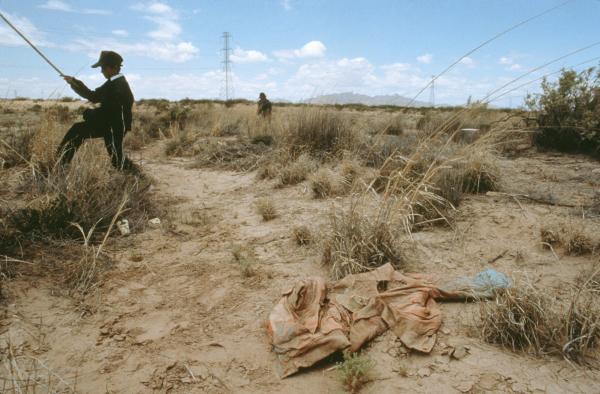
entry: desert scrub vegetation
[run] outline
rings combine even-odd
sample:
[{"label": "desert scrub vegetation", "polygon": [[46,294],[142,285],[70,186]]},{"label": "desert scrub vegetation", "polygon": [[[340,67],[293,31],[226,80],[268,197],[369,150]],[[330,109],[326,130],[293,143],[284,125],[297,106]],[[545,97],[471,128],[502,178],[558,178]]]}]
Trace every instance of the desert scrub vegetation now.
[{"label": "desert scrub vegetation", "polygon": [[550,249],[561,247],[565,254],[575,256],[588,254],[597,252],[600,245],[600,240],[597,235],[597,229],[587,220],[575,218],[561,219],[557,222],[543,224],[540,229],[540,238],[543,247]]},{"label": "desert scrub vegetation", "polygon": [[526,100],[526,104],[537,120],[539,130],[534,136],[534,143],[540,147],[554,149],[567,152],[583,152],[600,159],[600,69],[593,67],[578,73],[573,70],[563,70],[557,82],[550,82],[544,78],[541,85],[542,93],[537,95],[529,95]]},{"label": "desert scrub vegetation", "polygon": [[71,224],[75,222],[87,231],[93,227],[100,232],[106,230],[121,205],[129,218],[133,229],[137,229],[154,209],[147,192],[150,186],[148,178],[118,172],[113,170],[99,147],[86,147],[82,148],[73,162],[67,169],[57,165],[47,173],[33,170],[24,178],[20,189],[29,191],[27,197],[31,202],[27,207],[14,210],[7,220],[20,236],[31,240],[42,239],[46,237],[59,238],[74,238],[80,236],[79,231]]},{"label": "desert scrub vegetation", "polygon": [[598,345],[600,338],[600,308],[595,300],[597,296],[597,268],[586,280],[579,281],[566,289],[566,296],[561,299],[525,281],[515,282],[510,288],[499,291],[493,301],[482,303],[480,307],[479,324],[481,336],[487,342],[500,345],[515,351],[522,351],[535,355],[558,355],[576,363],[598,365]]},{"label": "desert scrub vegetation", "polygon": [[242,277],[247,278],[254,276],[256,273],[256,258],[253,252],[249,247],[237,244],[231,245],[231,252],[233,257],[233,261],[241,273]]},{"label": "desert scrub vegetation", "polygon": [[82,236],[76,226],[81,226],[87,233],[91,228],[96,236],[108,229],[111,221],[123,203],[122,209],[130,220],[133,229],[140,228],[148,213],[156,210],[147,192],[150,185],[150,178],[118,172],[111,168],[106,152],[98,143],[88,142],[79,150],[70,166],[64,167],[57,165],[56,148],[68,125],[61,122],[62,118],[55,115],[55,107],[50,107],[42,116],[37,125],[32,126],[34,133],[27,143],[28,148],[19,164],[24,170],[18,187],[24,203],[10,208],[3,209],[3,228],[5,243],[14,246],[48,240],[78,239]]},{"label": "desert scrub vegetation", "polygon": [[355,130],[351,128],[347,120],[343,116],[338,113],[316,108],[307,108],[299,111],[292,115],[290,120],[285,126],[284,139],[283,143],[289,147],[292,155],[307,153],[313,157],[322,160],[334,156],[340,157],[346,151],[352,151],[356,146],[359,140]]},{"label": "desert scrub vegetation", "polygon": [[292,236],[298,246],[305,246],[311,244],[313,241],[313,234],[311,230],[305,225],[301,225],[299,226],[295,226],[292,230]]},{"label": "desert scrub vegetation", "polygon": [[330,213],[328,235],[322,247],[322,263],[329,268],[331,277],[338,280],[348,275],[368,271],[389,262],[398,267],[402,262],[399,239],[401,235],[400,226],[395,222],[392,212],[384,206],[368,208],[364,200],[354,199],[347,208],[341,208]]},{"label": "desert scrub vegetation", "polygon": [[256,210],[258,214],[262,217],[264,221],[269,221],[274,219],[278,216],[278,212],[275,204],[272,199],[267,197],[263,197],[256,200],[255,205]]},{"label": "desert scrub vegetation", "polygon": [[350,393],[358,393],[362,387],[373,379],[375,363],[370,359],[365,356],[354,353],[349,355],[344,355],[344,361],[337,364],[337,371],[340,382],[345,390]]}]

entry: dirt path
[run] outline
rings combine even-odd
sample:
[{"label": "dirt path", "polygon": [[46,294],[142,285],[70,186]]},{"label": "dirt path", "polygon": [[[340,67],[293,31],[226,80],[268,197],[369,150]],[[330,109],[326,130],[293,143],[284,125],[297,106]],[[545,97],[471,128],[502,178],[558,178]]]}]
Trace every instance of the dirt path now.
[{"label": "dirt path", "polygon": [[[291,237],[291,229],[300,223],[321,229],[333,201],[314,200],[304,185],[276,190],[271,182],[257,181],[254,175],[217,171],[185,169],[186,160],[152,160],[144,163],[146,171],[156,178],[156,197],[171,204],[170,218],[164,218],[161,226],[119,241],[114,252],[117,264],[108,274],[101,289],[101,297],[88,303],[98,312],[85,318],[69,299],[57,295],[52,285],[43,281],[33,284],[26,278],[11,283],[11,303],[4,311],[1,339],[10,340],[12,349],[40,360],[54,371],[58,389],[67,383],[81,392],[164,392],[325,393],[342,391],[335,372],[328,363],[281,381],[273,373],[273,358],[264,329],[269,311],[281,293],[300,277],[328,274],[320,265],[318,250],[296,246]],[[370,343],[365,353],[376,362],[376,377],[363,391],[369,393],[421,392],[596,392],[599,374],[575,368],[558,359],[535,359],[483,344],[471,328],[478,305],[443,304],[444,324],[432,355],[403,355],[399,342],[390,332]],[[435,229],[415,234],[410,269],[446,277],[467,276],[489,266],[509,274],[526,272],[556,291],[590,262],[590,258],[562,257],[557,261],[551,253],[539,247],[539,226],[548,215],[565,215],[567,208],[515,202],[508,199],[475,196],[464,201],[455,229]],[[522,171],[536,165],[555,176],[556,183],[569,174],[558,163],[531,158],[504,162],[506,172],[515,171],[513,186],[536,178]],[[281,216],[266,223],[254,211],[254,201],[261,196],[272,196]],[[240,247],[250,257],[253,274],[248,276],[233,258],[232,250]],[[445,354],[449,346],[466,345],[470,353],[461,360],[451,359]],[[502,258],[490,265],[489,260],[506,251]],[[595,168],[593,162],[585,162],[589,169]]]}]

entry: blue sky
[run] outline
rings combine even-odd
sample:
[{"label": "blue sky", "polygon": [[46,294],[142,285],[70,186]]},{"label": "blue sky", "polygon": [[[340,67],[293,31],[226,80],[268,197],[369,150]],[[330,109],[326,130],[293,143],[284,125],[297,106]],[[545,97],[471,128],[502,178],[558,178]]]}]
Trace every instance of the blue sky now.
[{"label": "blue sky", "polygon": [[[399,94],[412,97],[435,75],[480,43],[515,24],[565,1],[563,0],[270,0],[237,1],[229,0],[194,1],[176,0],[146,1],[0,0],[0,11],[25,32],[67,74],[76,75],[92,87],[103,83],[103,78],[98,71],[89,68],[103,48],[115,50],[125,57],[124,70],[137,98],[224,98],[221,48],[223,31],[231,32],[233,83],[233,96],[254,99],[261,90],[271,97],[298,100],[316,95],[351,91],[368,95]],[[563,6],[510,32],[471,55],[435,83],[436,103],[461,104],[470,96],[477,99],[534,68],[562,55],[600,40],[600,0],[573,0]],[[44,98],[73,94],[42,60],[0,21],[0,96],[9,98],[15,95]],[[522,83],[544,74],[600,56],[600,44],[551,65],[522,79]],[[495,105],[518,105],[527,91],[536,91],[538,84],[531,84],[506,96]],[[428,102],[430,93],[427,89],[418,99]],[[578,68],[599,64],[597,59]]]}]

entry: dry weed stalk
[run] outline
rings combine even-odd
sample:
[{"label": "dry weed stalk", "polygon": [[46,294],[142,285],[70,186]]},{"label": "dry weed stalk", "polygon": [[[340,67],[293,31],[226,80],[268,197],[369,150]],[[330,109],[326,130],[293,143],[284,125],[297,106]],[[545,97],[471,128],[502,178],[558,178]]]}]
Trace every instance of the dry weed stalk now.
[{"label": "dry weed stalk", "polygon": [[23,393],[34,393],[38,392],[59,393],[77,393],[76,378],[74,379],[75,383],[71,384],[63,377],[50,368],[42,361],[35,357],[17,354],[18,353],[9,340],[4,349],[5,354],[1,362],[3,372],[0,377],[0,383],[2,388],[2,392]]}]

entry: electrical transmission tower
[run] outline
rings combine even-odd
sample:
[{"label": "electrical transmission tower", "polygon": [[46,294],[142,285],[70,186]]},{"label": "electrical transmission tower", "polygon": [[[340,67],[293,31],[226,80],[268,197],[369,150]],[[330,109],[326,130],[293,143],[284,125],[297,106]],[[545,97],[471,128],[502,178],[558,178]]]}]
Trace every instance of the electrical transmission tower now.
[{"label": "electrical transmission tower", "polygon": [[432,107],[435,107],[435,76],[432,76],[431,86],[430,95],[430,103]]},{"label": "electrical transmission tower", "polygon": [[228,101],[232,98],[232,94],[233,88],[231,78],[231,64],[230,55],[232,50],[230,46],[230,42],[231,36],[229,32],[224,32],[223,34],[224,46],[222,50],[223,54],[223,58],[222,65],[223,63],[224,85],[224,92],[225,100]]}]

